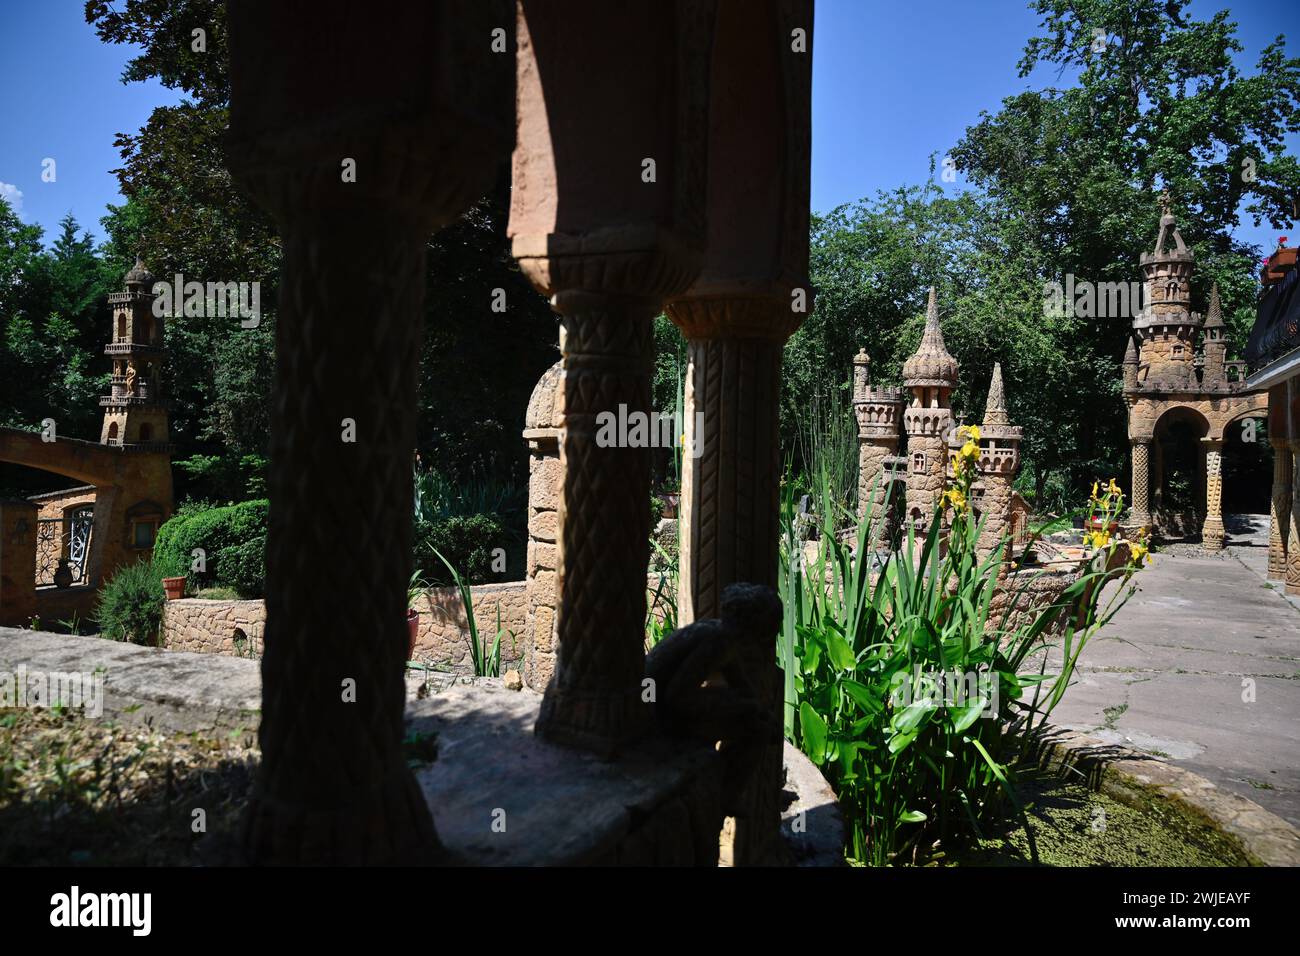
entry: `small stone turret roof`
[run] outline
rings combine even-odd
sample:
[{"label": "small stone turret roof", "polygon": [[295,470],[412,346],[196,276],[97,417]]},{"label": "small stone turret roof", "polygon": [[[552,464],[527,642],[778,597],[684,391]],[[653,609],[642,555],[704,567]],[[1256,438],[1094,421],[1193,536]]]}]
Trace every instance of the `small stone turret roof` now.
[{"label": "small stone turret roof", "polygon": [[985,424],[992,424],[1005,425],[1010,423],[1007,409],[1001,368],[1000,363],[995,363],[983,420]]},{"label": "small stone turret roof", "polygon": [[1022,428],[1012,425],[1007,406],[1001,366],[999,362],[994,365],[983,421],[980,425],[982,438],[999,440],[1003,442],[1018,442],[1024,433]]},{"label": "small stone turret roof", "polygon": [[1123,361],[1124,364],[1138,364],[1138,356],[1135,342],[1132,336],[1128,336],[1126,350]]},{"label": "small stone turret roof", "polygon": [[154,281],[154,277],[145,266],[139,255],[137,255],[135,264],[131,270],[129,270],[125,277],[125,284],[128,286],[151,286]]},{"label": "small stone turret roof", "polygon": [[929,292],[925,329],[918,350],[903,364],[902,373],[905,387],[939,386],[949,388],[955,387],[958,374],[958,365],[956,360],[946,349],[939,320],[936,289],[932,286]]},{"label": "small stone turret roof", "polygon": [[564,396],[562,386],[562,360],[557,362],[544,372],[531,394],[526,411],[524,437],[530,439],[538,437],[557,437],[563,421]]},{"label": "small stone turret roof", "polygon": [[1203,327],[1207,329],[1212,328],[1223,328],[1225,324],[1222,317],[1221,310],[1220,294],[1216,283],[1213,283],[1208,310]]}]

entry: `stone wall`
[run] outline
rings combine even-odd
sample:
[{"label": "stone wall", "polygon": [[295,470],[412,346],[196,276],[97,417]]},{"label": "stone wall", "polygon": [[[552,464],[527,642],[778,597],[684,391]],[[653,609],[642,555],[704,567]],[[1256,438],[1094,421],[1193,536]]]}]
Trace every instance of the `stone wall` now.
[{"label": "stone wall", "polygon": [[260,657],[263,650],[263,636],[265,621],[265,606],[262,600],[225,600],[182,599],[164,602],[162,630],[162,646],[168,649],[202,653],[213,653],[233,656]]},{"label": "stone wall", "polygon": [[[421,615],[414,660],[438,664],[449,664],[458,669],[471,670],[468,640],[468,624],[459,592],[451,587],[432,589],[415,604]],[[480,640],[489,648],[497,630],[497,610],[500,609],[500,626],[513,634],[503,634],[501,642],[502,670],[519,666],[524,656],[527,625],[527,584],[524,580],[504,583],[478,585],[470,588]]]},{"label": "stone wall", "polygon": [[[162,646],[172,650],[258,657],[262,654],[266,610],[262,600],[226,600],[182,599],[164,603]],[[421,616],[414,659],[425,663],[448,664],[457,669],[469,670],[468,626],[458,590],[449,587],[432,589],[415,604]],[[501,646],[502,669],[518,665],[523,656],[527,614],[525,581],[474,586],[471,591],[480,638],[489,648],[497,629],[497,611],[499,607],[501,627],[514,633],[503,635]]]}]

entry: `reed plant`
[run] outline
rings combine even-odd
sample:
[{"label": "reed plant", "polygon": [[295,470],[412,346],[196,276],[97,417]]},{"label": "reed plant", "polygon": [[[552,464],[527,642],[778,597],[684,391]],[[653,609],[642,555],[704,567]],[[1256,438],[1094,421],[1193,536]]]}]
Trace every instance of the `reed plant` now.
[{"label": "reed plant", "polygon": [[[796,529],[794,482],[785,483],[782,505],[784,530],[779,581],[785,616],[777,648],[785,679],[785,731],[821,770],[837,794],[847,821],[849,859],[869,866],[927,861],[976,836],[1018,809],[1016,783],[1021,755],[1068,687],[1087,643],[1133,592],[1130,580],[1145,558],[1145,543],[1110,534],[1091,540],[1077,577],[1042,607],[1026,607],[1036,572],[1005,576],[1003,547],[983,555],[976,548],[983,525],[970,506],[979,431],[972,428],[941,501],[920,540],[910,527],[897,550],[873,550],[880,515],[853,516],[836,497],[829,476],[820,477],[816,542],[805,543]],[[1123,509],[1122,495],[1110,494],[1103,505],[1096,493],[1085,512],[1104,528]],[[1000,614],[991,611],[998,588],[1007,589]],[[838,532],[841,526],[852,528],[847,541]]]}]

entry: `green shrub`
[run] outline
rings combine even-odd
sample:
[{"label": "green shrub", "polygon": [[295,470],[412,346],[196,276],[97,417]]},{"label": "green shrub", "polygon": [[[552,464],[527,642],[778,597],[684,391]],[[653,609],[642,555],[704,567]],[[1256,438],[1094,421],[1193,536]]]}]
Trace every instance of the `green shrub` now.
[{"label": "green shrub", "polygon": [[[213,584],[220,578],[218,555],[224,549],[237,547],[265,535],[267,526],[268,504],[265,498],[236,504],[177,514],[160,527],[155,545],[155,557],[183,570],[175,572],[187,574],[193,584],[204,586]],[[206,570],[200,574],[192,571],[192,553],[194,548],[202,548],[206,557]]]},{"label": "green shrub", "polygon": [[503,579],[503,574],[492,570],[493,549],[507,547],[509,537],[500,519],[493,514],[478,514],[470,516],[454,516],[442,519],[417,522],[415,552],[416,566],[432,586],[455,584],[447,569],[448,563],[458,569],[466,582],[477,583]]},{"label": "green shrub", "polygon": [[264,596],[266,569],[265,561],[266,535],[262,534],[240,544],[221,549],[216,556],[217,579],[220,585],[233,589],[243,598],[259,598]]},{"label": "green shrub", "polygon": [[149,646],[158,646],[165,596],[161,579],[169,574],[165,562],[141,562],[120,568],[100,590],[96,615],[101,634],[107,638]]}]

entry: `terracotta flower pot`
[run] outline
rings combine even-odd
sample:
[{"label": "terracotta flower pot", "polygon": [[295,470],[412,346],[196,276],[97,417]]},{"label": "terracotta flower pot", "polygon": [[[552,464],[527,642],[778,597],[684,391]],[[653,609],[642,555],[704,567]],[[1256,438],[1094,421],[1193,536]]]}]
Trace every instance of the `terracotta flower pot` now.
[{"label": "terracotta flower pot", "polygon": [[166,577],[162,579],[162,582],[167,600],[177,600],[183,598],[186,579],[185,575],[176,577]]},{"label": "terracotta flower pot", "polygon": [[1095,532],[1104,530],[1113,536],[1118,532],[1119,527],[1119,523],[1116,519],[1105,524],[1101,518],[1091,517],[1086,520],[1086,530]]},{"label": "terracotta flower pot", "polygon": [[419,615],[418,611],[413,609],[408,609],[407,620],[409,639],[407,658],[408,660],[412,657],[417,640],[419,623]]}]

